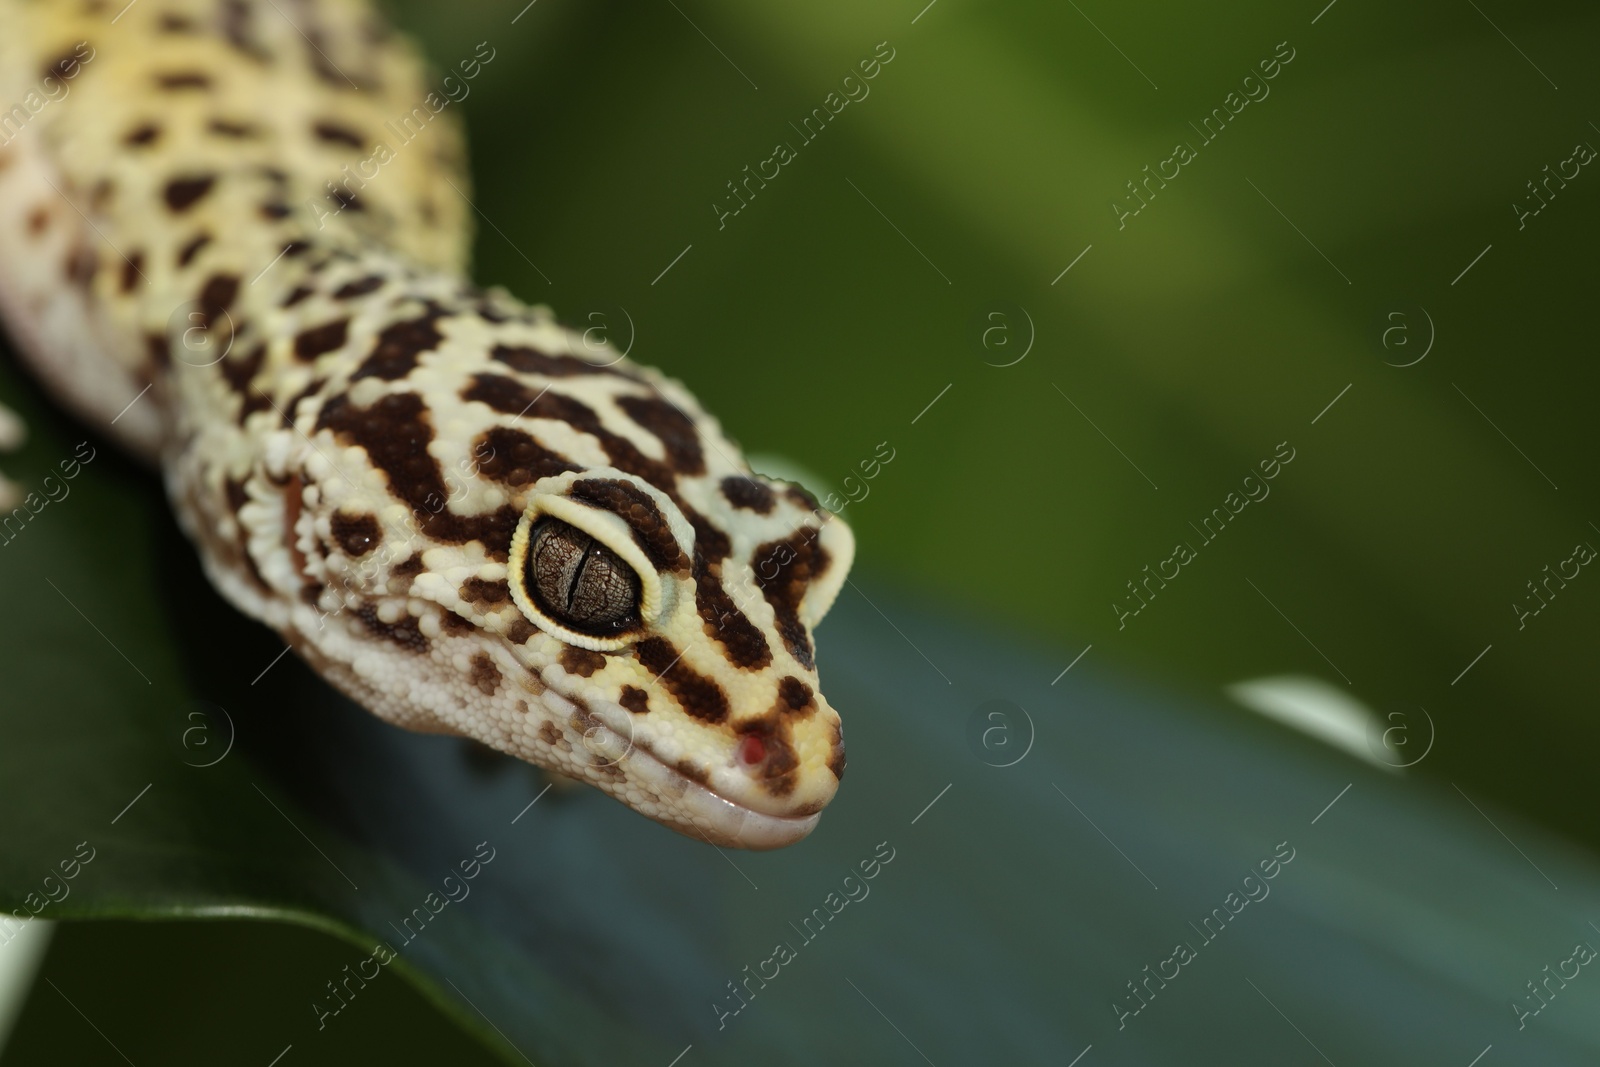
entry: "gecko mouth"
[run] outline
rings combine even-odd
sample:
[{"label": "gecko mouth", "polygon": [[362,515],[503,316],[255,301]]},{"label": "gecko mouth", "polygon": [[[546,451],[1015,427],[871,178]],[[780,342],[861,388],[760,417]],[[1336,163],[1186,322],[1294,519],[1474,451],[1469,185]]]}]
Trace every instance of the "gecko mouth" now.
[{"label": "gecko mouth", "polygon": [[[583,745],[600,765],[615,766],[627,773],[619,782],[604,774],[593,782],[622,801],[681,833],[717,846],[761,850],[777,849],[798,842],[816,828],[821,812],[789,816],[760,812],[689,778],[658,756],[645,741],[618,733],[606,720],[630,722],[627,711],[606,701],[589,701],[593,715],[575,708],[570,721],[583,735]],[[635,801],[641,791],[659,798],[659,808],[641,808]],[[557,694],[549,689],[544,699]]]},{"label": "gecko mouth", "polygon": [[772,850],[795,843],[809,835],[820,819],[820,811],[804,816],[777,816],[756,811],[738,804],[704,786],[688,781],[641,748],[635,748],[642,760],[683,783],[683,793],[678,799],[680,818],[668,823],[685,834],[696,836],[716,845],[754,850]]}]

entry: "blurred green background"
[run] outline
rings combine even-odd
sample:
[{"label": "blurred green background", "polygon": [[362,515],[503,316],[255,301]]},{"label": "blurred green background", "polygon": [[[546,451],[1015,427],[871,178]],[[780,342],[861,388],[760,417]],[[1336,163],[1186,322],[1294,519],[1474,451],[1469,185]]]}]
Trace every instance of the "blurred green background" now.
[{"label": "blurred green background", "polygon": [[[1520,229],[1514,206],[1581,141],[1600,144],[1593,54],[1600,18],[1591,5],[1242,3],[1215,10],[1175,4],[883,3],[420,3],[394,10],[442,67],[487,41],[498,52],[465,100],[480,224],[477,276],[584,324],[595,313],[633,341],[632,356],[682,379],[750,452],[783,456],[834,489],[885,441],[896,457],[844,513],[860,539],[860,574],[912,591],[945,621],[1054,652],[1040,685],[1092,644],[1083,664],[1208,698],[1236,680],[1292,671],[1328,679],[1381,713],[1426,708],[1437,730],[1432,753],[1415,771],[1595,850],[1600,844],[1592,797],[1598,580],[1583,572],[1521,630],[1513,604],[1584,540],[1598,544],[1592,319],[1600,180],[1586,168]],[[45,974],[92,975],[137,958],[144,981],[120,984],[125,1012],[187,1033],[209,1017],[207,1003],[167,1003],[160,975],[205,972],[220,957],[263,992],[232,998],[228,1027],[269,1016],[286,970],[318,976],[344,948],[316,934],[249,927],[124,926],[65,927]],[[1113,608],[1147,564],[1153,569],[1283,441],[1296,459],[1124,629]],[[391,982],[384,1002],[341,1028],[355,1048],[489,1060],[408,989]],[[756,164],[885,40],[895,59],[735,217],[717,222],[729,181]],[[61,998],[35,995],[5,1063],[33,1063],[78,1020]],[[1192,130],[1283,43],[1295,57],[1211,144]],[[1199,155],[1121,229],[1111,203],[1185,140]]]},{"label": "blurred green background", "polygon": [[[1482,782],[1480,789],[1590,842],[1600,842],[1585,770],[1600,729],[1595,703],[1596,598],[1580,578],[1521,632],[1511,603],[1595,531],[1593,253],[1600,199],[1587,170],[1521,231],[1511,204],[1596,131],[1594,48],[1600,15],[1577,3],[1478,11],[1468,2],[1391,6],[1300,4],[1081,6],[938,2],[911,24],[923,4],[534,5],[510,31],[504,4],[401,8],[441,62],[487,39],[506,50],[468,101],[479,207],[508,237],[483,228],[477,273],[580,322],[589,310],[626,307],[637,325],[636,357],[683,378],[749,451],[789,456],[836,486],[885,439],[898,457],[846,513],[861,539],[863,567],[938,597],[951,616],[1052,641],[1067,660],[1092,641],[1096,660],[1207,692],[1238,679],[1292,668],[1342,681],[1246,580],[1254,582],[1374,707],[1428,707],[1440,734],[1428,771]],[[1119,632],[1113,607],[1147,563],[1153,568],[1283,440],[1298,458],[1149,609]],[[722,231],[712,208],[747,163],[754,167],[882,40],[897,58]],[[1191,130],[1285,40],[1296,57],[1211,145]],[[1109,203],[1183,139],[1200,155],[1121,231]],[[1038,337],[1026,360],[982,346],[988,313],[1029,312]],[[1410,348],[1383,348],[1384,329],[1409,325]],[[1425,309],[1438,333],[1428,357],[1405,369],[1426,342]],[[546,286],[511,242],[553,279]]]}]

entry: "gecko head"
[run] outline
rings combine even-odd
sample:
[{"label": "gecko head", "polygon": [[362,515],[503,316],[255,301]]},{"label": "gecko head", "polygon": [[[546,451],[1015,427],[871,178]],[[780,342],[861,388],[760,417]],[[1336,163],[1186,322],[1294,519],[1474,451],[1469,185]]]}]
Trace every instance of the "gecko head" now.
[{"label": "gecko head", "polygon": [[543,701],[582,739],[559,769],[591,781],[660,821],[715,843],[755,848],[780,847],[805,837],[836,790],[845,765],[839,717],[819,690],[811,632],[841,589],[854,547],[848,527],[820,512],[806,493],[745,472],[712,480],[680,480],[671,495],[644,479],[611,467],[544,477],[531,487],[512,541],[507,571],[514,606],[538,631],[518,649],[547,688]]},{"label": "gecko head", "polygon": [[755,476],[685,389],[651,371],[622,364],[598,366],[558,353],[562,336],[536,322],[525,328],[543,348],[499,346],[490,361],[425,399],[405,386],[370,376],[325,401],[307,442],[285,441],[302,466],[250,482],[265,504],[240,510],[252,546],[284,545],[254,561],[296,620],[284,628],[306,659],[380,717],[411,729],[463,735],[518,758],[584,781],[694,839],[748,848],[776,848],[804,838],[836,791],[845,764],[839,717],[820,691],[812,632],[841,590],[855,550],[851,531],[799,487]]},{"label": "gecko head", "polygon": [[[845,765],[840,719],[820,690],[811,632],[840,591],[853,556],[854,539],[844,522],[828,515],[802,490],[745,472],[677,482],[671,495],[635,474],[604,466],[539,478],[489,517],[515,518],[504,563],[476,540],[382,553],[389,539],[376,522],[349,519],[346,479],[330,479],[306,494],[305,513],[293,518],[305,568],[331,579],[298,612],[296,648],[329,678],[381,717],[412,730],[458,734],[591,785],[686,835],[724,846],[771,850],[808,835],[837,788]],[[276,513],[275,505],[246,508],[246,517]]]}]

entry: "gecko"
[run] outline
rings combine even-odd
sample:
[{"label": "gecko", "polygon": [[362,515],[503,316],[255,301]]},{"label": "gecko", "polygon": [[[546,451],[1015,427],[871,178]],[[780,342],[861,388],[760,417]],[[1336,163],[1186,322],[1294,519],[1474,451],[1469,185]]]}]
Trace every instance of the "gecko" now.
[{"label": "gecko", "polygon": [[[160,472],[171,504],[210,581],[239,611],[271,628],[322,677],[386,722],[415,731],[458,735],[597,788],[678,832],[720,846],[776,849],[806,837],[837,790],[845,765],[840,719],[819,688],[813,631],[840,592],[855,553],[852,533],[800,485],[761,476],[684,385],[557,321],[551,311],[470,281],[471,206],[462,128],[417,49],[363,0],[0,0],[0,315],[13,349],[58,403]],[[0,445],[20,437],[14,418],[1,417]],[[494,57],[490,41],[461,66]]]}]

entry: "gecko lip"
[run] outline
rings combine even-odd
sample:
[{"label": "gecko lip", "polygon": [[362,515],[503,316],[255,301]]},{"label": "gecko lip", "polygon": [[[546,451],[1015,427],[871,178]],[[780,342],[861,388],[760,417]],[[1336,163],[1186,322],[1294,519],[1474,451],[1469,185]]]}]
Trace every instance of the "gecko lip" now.
[{"label": "gecko lip", "polygon": [[629,769],[673,802],[673,809],[664,821],[688,836],[699,837],[716,845],[757,850],[777,849],[795,843],[809,835],[820,819],[820,811],[804,816],[781,816],[760,812],[740,804],[703,785],[689,780],[661,760],[643,743],[634,741],[628,762]]},{"label": "gecko lip", "polygon": [[[779,849],[805,838],[818,824],[821,812],[800,816],[775,815],[754,810],[688,778],[660,758],[645,742],[616,731],[609,721],[630,722],[627,711],[611,702],[591,699],[588,706],[596,716],[585,731],[584,745],[598,760],[625,767],[630,777],[662,798],[668,808],[652,816],[682,833],[719,846],[761,850]],[[547,701],[556,691],[550,690],[544,695]],[[626,800],[626,788],[616,794]]]}]

